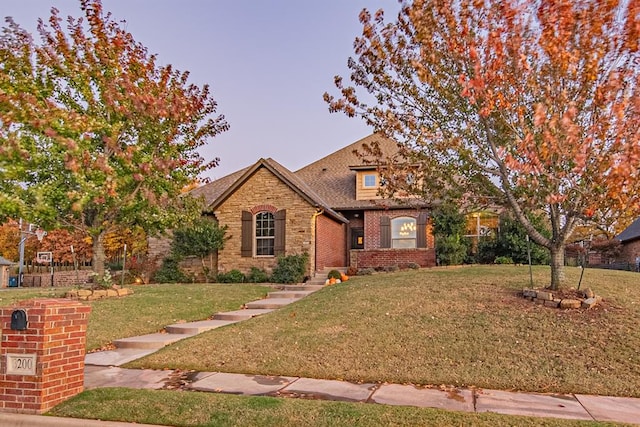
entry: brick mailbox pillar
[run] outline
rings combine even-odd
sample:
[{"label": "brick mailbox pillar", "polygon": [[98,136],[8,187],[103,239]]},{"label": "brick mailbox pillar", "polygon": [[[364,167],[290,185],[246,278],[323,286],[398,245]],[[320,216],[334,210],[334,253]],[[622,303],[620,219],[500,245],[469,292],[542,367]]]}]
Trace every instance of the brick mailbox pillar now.
[{"label": "brick mailbox pillar", "polygon": [[91,307],[78,302],[62,299],[35,299],[17,303],[10,307],[0,308],[0,326],[1,330],[0,353],[0,411],[35,414],[43,413],[65,400],[83,391],[86,336],[87,323]]}]

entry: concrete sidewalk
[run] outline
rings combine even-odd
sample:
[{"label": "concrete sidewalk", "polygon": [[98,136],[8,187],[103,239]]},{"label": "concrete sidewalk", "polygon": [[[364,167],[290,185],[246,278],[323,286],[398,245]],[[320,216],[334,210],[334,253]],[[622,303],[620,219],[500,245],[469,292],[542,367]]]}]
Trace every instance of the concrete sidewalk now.
[{"label": "concrete sidewalk", "polygon": [[[409,406],[467,412],[492,412],[502,414],[595,421],[609,421],[629,423],[640,423],[640,399],[632,398],[599,396],[526,393],[480,389],[434,388],[394,384],[358,384],[342,381],[293,377],[251,375],[216,372],[191,372],[183,383],[183,389],[199,391],[254,396],[288,397]],[[176,372],[87,366],[84,385],[88,389],[99,387],[121,387],[155,389],[170,388],[175,381]]]}]

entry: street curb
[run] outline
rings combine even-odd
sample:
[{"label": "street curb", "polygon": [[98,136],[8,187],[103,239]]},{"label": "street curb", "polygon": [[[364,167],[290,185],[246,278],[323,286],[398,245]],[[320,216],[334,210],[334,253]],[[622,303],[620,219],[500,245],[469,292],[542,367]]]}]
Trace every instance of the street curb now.
[{"label": "street curb", "polygon": [[134,425],[138,427],[163,427],[157,425],[141,424],[125,422],[117,422],[83,419],[57,417],[11,413],[0,413],[0,426],[23,427],[130,427]]}]

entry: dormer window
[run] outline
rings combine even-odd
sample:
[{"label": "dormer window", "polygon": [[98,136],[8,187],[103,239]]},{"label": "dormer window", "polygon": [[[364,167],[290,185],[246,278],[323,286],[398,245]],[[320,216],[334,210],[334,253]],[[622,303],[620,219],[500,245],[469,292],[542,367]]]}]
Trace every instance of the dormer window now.
[{"label": "dormer window", "polygon": [[367,174],[363,175],[363,187],[366,188],[372,188],[376,187],[376,175],[374,174]]}]

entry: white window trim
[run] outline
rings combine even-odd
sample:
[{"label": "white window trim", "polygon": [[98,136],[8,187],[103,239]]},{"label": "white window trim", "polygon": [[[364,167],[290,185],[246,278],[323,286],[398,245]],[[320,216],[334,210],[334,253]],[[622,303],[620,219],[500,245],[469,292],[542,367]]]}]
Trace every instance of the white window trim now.
[{"label": "white window trim", "polygon": [[[363,177],[363,188],[373,188],[377,187],[377,176],[374,174],[364,174]],[[367,185],[367,177],[373,177],[373,181],[374,181],[373,185]]]},{"label": "white window trim", "polygon": [[[417,248],[417,219],[412,217],[405,216],[401,217],[391,218],[391,248],[400,249],[413,249]],[[414,227],[414,237],[394,237],[394,223],[400,220],[412,220]],[[410,247],[396,247],[395,244],[396,242],[400,242],[402,241],[406,242],[410,241],[414,244]]]},{"label": "white window trim", "polygon": [[[271,258],[275,257],[275,216],[273,212],[265,211],[260,211],[253,215],[253,246],[253,256],[257,258]],[[269,213],[273,216],[274,226],[274,236],[262,236],[259,238],[265,240],[269,239],[273,240],[274,244],[274,254],[258,255],[257,252],[258,244],[257,246],[258,237],[256,233],[257,225],[257,216],[262,213]]]}]

